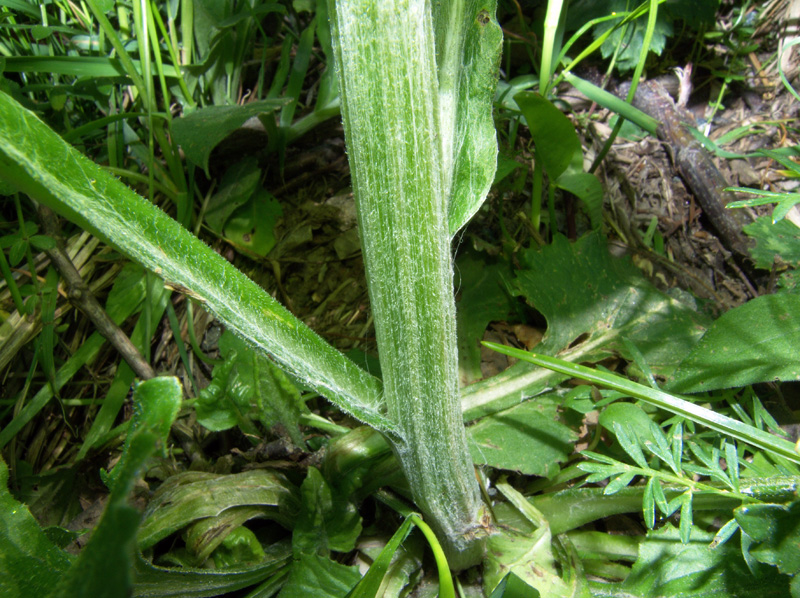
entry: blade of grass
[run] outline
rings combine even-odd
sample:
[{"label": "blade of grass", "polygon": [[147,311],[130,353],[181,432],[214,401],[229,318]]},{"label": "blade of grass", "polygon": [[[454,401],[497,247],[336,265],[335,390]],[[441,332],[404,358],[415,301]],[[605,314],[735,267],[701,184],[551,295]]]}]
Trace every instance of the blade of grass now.
[{"label": "blade of grass", "polygon": [[659,121],[650,116],[638,109],[632,106],[627,102],[587,81],[580,78],[569,72],[565,72],[563,75],[566,80],[591,100],[604,107],[618,114],[624,118],[632,122],[655,137]]},{"label": "blade of grass", "polygon": [[[96,56],[10,56],[5,58],[4,71],[18,73],[49,73],[82,77],[116,77],[123,75],[133,76],[140,79],[141,65],[140,61],[131,59],[125,62],[118,58],[111,58]],[[164,75],[169,78],[177,78],[177,73],[174,67],[166,65],[164,69]],[[127,72],[126,64],[132,69]]]},{"label": "blade of grass", "polygon": [[[635,69],[632,77],[631,84],[626,100],[630,104],[633,99],[649,52],[651,43],[657,20],[658,5],[665,0],[649,0],[648,20],[642,45],[642,49]],[[620,131],[623,123],[623,119],[618,119],[609,137],[596,157],[588,171],[593,172],[596,170],[607,154]]]}]

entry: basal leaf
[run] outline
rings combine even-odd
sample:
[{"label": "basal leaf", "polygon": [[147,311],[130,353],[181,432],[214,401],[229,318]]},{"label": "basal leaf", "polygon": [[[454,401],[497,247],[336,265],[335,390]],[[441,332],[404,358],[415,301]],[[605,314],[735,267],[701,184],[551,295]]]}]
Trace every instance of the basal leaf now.
[{"label": "basal leaf", "polygon": [[148,505],[138,535],[139,546],[143,550],[199,519],[215,516],[229,508],[247,505],[263,507],[265,515],[288,526],[292,515],[298,505],[297,489],[281,475],[268,470],[251,470],[237,474],[221,475],[202,472],[186,472],[172,476],[157,490]]},{"label": "basal leaf", "polygon": [[681,363],[667,387],[674,392],[697,392],[744,386],[761,382],[800,380],[800,363],[796,349],[800,344],[800,296],[792,294],[760,296],[723,314],[711,327]]},{"label": "basal leaf", "polygon": [[217,568],[232,568],[261,562],[266,555],[256,535],[247,527],[241,526],[235,528],[228,533],[214,552],[214,563]]},{"label": "basal leaf", "polygon": [[655,375],[669,372],[679,359],[689,351],[705,328],[708,320],[687,306],[655,289],[628,260],[614,258],[609,254],[604,239],[598,234],[590,234],[571,244],[564,236],[557,236],[551,244],[539,250],[530,250],[524,254],[524,268],[518,272],[514,287],[547,319],[547,332],[537,352],[553,354],[561,351],[580,336],[585,335],[584,345],[593,348],[589,354],[594,359],[608,356],[614,349],[624,356],[628,353],[620,337],[625,336],[640,350]]},{"label": "basal leaf", "polygon": [[134,598],[202,598],[220,596],[251,586],[262,581],[268,577],[288,568],[291,558],[291,551],[287,543],[272,545],[265,560],[255,565],[230,569],[223,569],[180,567],[170,568],[157,566],[146,561],[140,556],[135,560],[135,581],[133,592]]},{"label": "basal leaf", "polygon": [[[217,562],[218,555],[215,551],[224,543],[228,535],[238,530],[245,529],[244,524],[251,519],[269,516],[271,508],[258,505],[244,505],[231,507],[222,511],[218,516],[202,518],[196,521],[187,528],[183,535],[186,545],[187,552],[195,557],[196,561],[195,566],[202,566],[206,564],[206,560],[213,554],[215,563],[218,567],[222,566]],[[218,557],[227,563],[226,567],[233,566],[230,560],[231,555],[230,551],[222,549],[223,556]],[[235,532],[241,536],[243,532]],[[238,565],[242,565],[241,560]]]},{"label": "basal leaf", "polygon": [[304,554],[319,554],[327,556],[331,551],[348,552],[354,549],[356,541],[361,532],[361,517],[353,504],[344,496],[335,495],[333,490],[316,468],[310,467],[301,488],[301,508],[295,520],[292,540],[295,557]]}]

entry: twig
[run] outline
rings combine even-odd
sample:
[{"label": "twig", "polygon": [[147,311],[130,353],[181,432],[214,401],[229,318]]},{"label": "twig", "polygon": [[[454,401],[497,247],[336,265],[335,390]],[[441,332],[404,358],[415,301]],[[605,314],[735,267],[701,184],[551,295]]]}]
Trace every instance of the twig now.
[{"label": "twig", "polygon": [[[67,288],[67,296],[69,301],[89,318],[97,330],[113,345],[139,378],[146,380],[155,377],[155,373],[151,366],[144,359],[138,350],[123,331],[111,319],[96,299],[69,258],[60,246],[56,245],[53,249],[45,250],[53,265],[58,271]],[[49,208],[40,205],[38,210],[40,218],[46,233],[53,238],[57,238],[59,229],[56,216]]]}]

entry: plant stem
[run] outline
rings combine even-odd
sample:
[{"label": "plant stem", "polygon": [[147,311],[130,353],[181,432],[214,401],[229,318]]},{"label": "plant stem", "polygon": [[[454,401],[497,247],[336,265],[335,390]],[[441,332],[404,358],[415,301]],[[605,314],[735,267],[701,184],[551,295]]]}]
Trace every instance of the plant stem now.
[{"label": "plant stem", "polygon": [[400,439],[389,440],[412,489],[415,501],[441,540],[451,566],[457,570],[477,563],[483,554],[483,538],[476,538],[481,503],[461,416],[458,382],[453,275],[447,207],[451,173],[447,172],[443,141],[449,135],[440,116],[440,93],[433,22],[429,3],[423,0],[329,0],[334,49],[339,77],[343,117],[371,303],[381,363],[388,416],[400,429]]}]

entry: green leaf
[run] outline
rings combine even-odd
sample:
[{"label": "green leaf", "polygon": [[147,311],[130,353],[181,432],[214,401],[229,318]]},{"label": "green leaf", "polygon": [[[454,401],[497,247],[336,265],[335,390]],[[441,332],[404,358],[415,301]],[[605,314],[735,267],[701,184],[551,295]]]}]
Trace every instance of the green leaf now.
[{"label": "green leaf", "polygon": [[513,572],[509,572],[501,581],[491,594],[491,598],[539,598],[541,595],[538,590],[528,584]]},{"label": "green leaf", "polygon": [[650,530],[654,528],[656,511],[656,486],[658,486],[661,491],[663,497],[663,489],[660,488],[660,482],[655,478],[650,478],[647,482],[643,498],[642,506],[643,516],[647,529]]},{"label": "green leaf", "polygon": [[627,357],[629,352],[622,341],[623,336],[635,344],[654,373],[664,375],[689,351],[705,328],[708,320],[687,306],[655,289],[628,260],[614,258],[609,253],[603,237],[593,232],[572,243],[559,234],[551,244],[539,250],[529,250],[524,255],[524,267],[517,275],[515,287],[547,320],[547,331],[538,351],[549,354],[561,351],[582,335],[586,335],[584,343],[593,350],[581,360],[606,358],[614,350]]},{"label": "green leaf", "polygon": [[291,552],[287,543],[272,545],[264,561],[252,566],[229,569],[218,569],[182,567],[170,568],[157,566],[146,561],[140,556],[135,560],[135,581],[132,595],[136,598],[202,598],[220,596],[251,586],[287,569],[291,558]]},{"label": "green leaf", "polygon": [[276,245],[276,239],[274,229],[283,212],[280,204],[273,195],[264,189],[259,188],[249,199],[245,204],[231,214],[224,228],[224,236],[235,244],[263,257]]},{"label": "green leaf", "polygon": [[800,228],[786,219],[773,223],[770,216],[763,216],[742,229],[747,235],[756,240],[756,245],[749,250],[758,268],[770,270],[775,266],[779,268],[779,273],[784,264],[790,266],[789,270],[784,270],[780,274],[778,286],[788,290],[795,290],[799,288],[799,276],[797,271],[800,266]]},{"label": "green leaf", "polygon": [[484,418],[467,429],[471,438],[470,451],[475,464],[484,464],[495,468],[516,471],[526,475],[533,475],[551,477],[559,471],[559,464],[565,461],[572,452],[577,436],[571,429],[558,421],[554,421],[555,409],[549,409],[544,413],[545,407],[544,400],[526,402],[518,406]]},{"label": "green leaf", "polygon": [[578,171],[582,170],[582,151],[581,144],[572,122],[551,102],[537,93],[526,91],[513,96],[525,119],[536,147],[536,157],[542,161],[545,171],[551,180],[557,180],[572,164],[576,164]]},{"label": "green leaf", "polygon": [[[604,58],[616,57],[616,67],[622,72],[634,69],[642,52],[648,16],[642,16],[627,25],[614,30],[601,46],[601,53]],[[570,21],[578,26],[597,16],[605,16],[611,14],[624,13],[634,7],[623,0],[610,0],[600,3],[583,0],[570,5]],[[673,34],[672,19],[663,11],[659,11],[654,33],[648,49],[658,55],[663,51],[667,37]],[[598,40],[619,22],[620,18],[599,23],[593,27],[593,37]]]},{"label": "green leaf", "polygon": [[685,544],[689,542],[692,534],[693,513],[692,506],[692,494],[691,490],[687,490],[681,497],[681,507],[679,527],[679,535],[681,542]]},{"label": "green leaf", "polygon": [[210,156],[213,150],[222,140],[252,117],[266,113],[271,113],[287,104],[290,100],[289,98],[259,100],[242,105],[232,106],[211,106],[199,109],[192,113],[173,120],[171,130],[176,142],[181,146],[188,159],[198,166],[202,167],[208,176],[208,165]]},{"label": "green leaf", "polygon": [[412,515],[409,515],[386,544],[372,564],[367,572],[347,596],[347,598],[371,598],[377,595],[392,561],[413,527]]},{"label": "green leaf", "polygon": [[788,596],[788,578],[779,576],[760,578],[753,576],[742,558],[738,547],[731,544],[725,544],[715,549],[708,547],[714,535],[695,528],[688,543],[681,542],[678,531],[669,524],[660,529],[649,532],[646,540],[640,544],[639,556],[628,578],[620,584],[607,584],[612,588],[617,588],[619,592],[611,595],[625,595],[645,598],[667,596],[701,596],[709,598],[749,598],[753,596]]},{"label": "green leaf", "polygon": [[299,448],[305,449],[305,442],[300,427],[300,419],[308,410],[297,389],[280,369],[270,360],[254,351],[240,339],[226,331],[219,341],[220,353],[226,359],[222,364],[215,366],[211,384],[201,392],[195,405],[199,423],[212,431],[222,431],[238,424],[246,433],[257,433],[251,422],[260,421],[268,429],[278,425]]},{"label": "green leaf", "polygon": [[55,339],[55,313],[58,295],[58,285],[60,281],[59,275],[55,268],[49,267],[45,279],[45,284],[40,286],[41,300],[40,316],[42,324],[42,329],[37,341],[37,350],[43,370],[51,387],[55,391],[56,385],[55,353],[54,349]]},{"label": "green leaf", "polygon": [[[212,379],[208,386],[202,390],[194,405],[198,423],[212,432],[217,432],[227,430],[235,426],[244,418],[241,410],[235,399],[240,395],[233,395],[229,392],[231,375],[238,355],[234,353],[231,357],[227,359],[221,364],[215,365],[212,374]],[[242,427],[247,425],[247,421],[241,421]]]},{"label": "green leaf", "polygon": [[295,519],[292,540],[295,558],[302,554],[312,554],[329,555],[330,551],[349,552],[353,550],[362,529],[360,516],[357,510],[347,497],[335,495],[330,487],[316,468],[310,467],[301,487],[301,510]]},{"label": "green leaf", "polygon": [[358,567],[354,566],[349,567],[336,562],[327,557],[310,554],[302,554],[293,564],[291,573],[287,582],[279,594],[279,598],[308,598],[312,596],[316,598],[340,598],[348,593],[361,578]]},{"label": "green leaf", "polygon": [[494,180],[497,160],[497,141],[492,111],[503,37],[502,32],[495,18],[497,0],[463,0],[450,3],[433,3],[439,82],[439,107],[442,139],[444,176],[448,178],[448,226],[451,237],[467,223],[484,201]]},{"label": "green leaf", "polygon": [[475,253],[468,251],[458,257],[456,264],[456,287],[461,291],[456,313],[457,323],[459,366],[462,387],[482,377],[480,343],[489,322],[507,319],[513,308],[511,300],[502,279],[511,277],[511,269],[499,262],[487,262]]},{"label": "green leaf", "polygon": [[[82,55],[78,56],[48,56],[11,56],[5,57],[5,72],[45,73],[50,74],[59,74],[78,77],[96,78],[103,77],[120,77],[125,71],[120,59],[97,56]],[[174,66],[164,63],[162,70],[165,77],[174,78],[178,75]],[[135,71],[141,73],[141,63],[137,61],[131,61]],[[36,18],[41,18],[37,13]]]},{"label": "green leaf", "polygon": [[251,156],[243,159],[230,166],[220,180],[219,189],[210,197],[205,214],[205,221],[213,231],[219,234],[223,234],[225,224],[234,212],[249,201],[258,188],[262,174],[255,157]]},{"label": "green leaf", "polygon": [[570,72],[565,72],[564,76],[566,80],[593,101],[606,108],[615,112],[655,137],[659,122],[654,118],[637,109],[622,99],[607,91],[591,83],[576,76]]},{"label": "green leaf", "polygon": [[552,536],[549,525],[540,512],[518,492],[506,483],[502,482],[497,484],[497,488],[507,497],[509,503],[496,503],[493,509],[498,524],[497,533],[490,535],[483,571],[484,593],[489,596],[509,573],[514,573],[544,596],[550,598],[571,597],[575,595],[574,590],[560,577],[551,543]]},{"label": "green leaf", "polygon": [[616,421],[614,421],[611,428],[619,444],[623,449],[633,460],[640,468],[647,468],[648,466],[640,445],[643,444],[634,428],[629,424],[623,425]]},{"label": "green leaf", "polygon": [[30,243],[33,247],[38,250],[43,251],[55,248],[56,242],[53,238],[45,235],[34,235],[29,238]]},{"label": "green leaf", "polygon": [[47,596],[58,586],[62,577],[73,564],[73,557],[55,546],[45,534],[31,514],[26,506],[14,499],[8,489],[9,470],[4,461],[0,457],[0,595],[10,598],[27,598],[31,596]]},{"label": "green leaf", "polygon": [[623,377],[569,362],[561,359],[540,355],[501,345],[483,341],[484,345],[497,351],[569,376],[579,378],[620,392],[699,423],[757,447],[771,451],[795,463],[800,463],[800,452],[792,443],[753,426],[728,417],[675,396],[631,381]]},{"label": "green leaf", "polygon": [[138,536],[139,547],[143,550],[199,519],[215,516],[229,508],[246,505],[263,507],[263,516],[274,519],[287,527],[298,505],[297,489],[280,474],[266,470],[253,470],[236,474],[222,475],[200,472],[187,472],[174,475],[161,485],[148,504]]},{"label": "green leaf", "polygon": [[141,383],[134,391],[134,403],[139,415],[136,427],[130,431],[126,440],[125,458],[115,469],[115,479],[105,511],[89,542],[69,572],[62,577],[53,598],[123,598],[130,595],[132,587],[132,574],[136,535],[141,517],[138,511],[127,504],[127,498],[149,457],[159,448],[165,448],[168,434],[182,398],[182,388],[175,377],[160,377]]},{"label": "green leaf", "polygon": [[631,403],[621,402],[615,402],[605,407],[601,413],[598,420],[600,425],[614,433],[620,445],[639,467],[648,468],[647,460],[642,452],[641,447],[648,443],[652,443],[653,439],[650,428],[651,418],[639,407]]},{"label": "green leaf", "polygon": [[266,556],[260,543],[253,532],[244,526],[240,526],[229,532],[214,553],[214,563],[216,568],[228,568],[261,562]]},{"label": "green leaf", "polygon": [[381,413],[380,382],[365,372],[320,338],[253,282],[168,216],[72,148],[37,118],[4,93],[0,93],[0,177],[8,179],[25,192],[116,247],[172,284],[185,288],[230,329],[256,347],[271,354],[279,364],[348,413],[397,439],[396,426]]},{"label": "green leaf", "polygon": [[[708,319],[681,302],[655,289],[627,259],[616,259],[609,254],[604,237],[592,232],[573,243],[558,234],[552,243],[538,250],[530,249],[522,255],[522,266],[509,288],[524,299],[547,319],[547,331],[536,351],[547,354],[561,353],[564,358],[581,362],[601,360],[616,354],[632,359],[625,337],[636,346],[654,375],[668,375],[695,344],[709,323]],[[462,389],[462,403],[466,421],[515,405],[564,379],[531,367],[526,363],[518,363],[500,374]]]},{"label": "green leaf", "polygon": [[150,430],[157,438],[157,444],[152,448],[166,455],[167,440],[171,426],[177,416],[183,397],[182,386],[176,377],[159,377],[137,384],[134,389],[134,410],[123,447],[120,459],[104,481],[112,492],[119,481],[120,476],[127,470],[127,463],[130,458],[131,443],[139,430]]},{"label": "green leaf", "polygon": [[624,488],[626,488],[637,474],[636,472],[626,472],[610,480],[604,490],[604,495],[611,495],[615,494]]},{"label": "green leaf", "polygon": [[580,199],[583,203],[591,222],[592,230],[600,230],[602,223],[602,212],[604,191],[599,179],[594,174],[583,172],[574,172],[570,170],[561,175],[554,181],[554,185],[559,188],[571,193]]},{"label": "green leaf", "polygon": [[719,529],[710,545],[711,548],[715,548],[720,545],[723,544],[732,537],[735,532],[740,529],[738,523],[734,517]]},{"label": "green leaf", "polygon": [[797,358],[797,348],[800,344],[800,296],[791,294],[760,296],[723,314],[711,327],[681,363],[668,385],[668,389],[678,392],[697,392],[744,386],[761,382],[800,380],[800,363]]},{"label": "green leaf", "polygon": [[245,505],[241,506],[234,506],[224,510],[218,516],[202,518],[189,525],[183,535],[186,545],[187,553],[194,556],[194,565],[199,566],[207,565],[206,560],[213,554],[217,568],[222,567],[217,562],[218,557],[227,563],[226,567],[231,565],[228,559],[231,555],[230,551],[221,549],[222,556],[217,555],[216,550],[222,546],[229,534],[233,533],[242,534],[236,530],[246,529],[242,526],[248,521],[255,518],[261,518],[269,515],[269,509],[259,505]]},{"label": "green leaf", "polygon": [[796,500],[787,505],[773,504],[757,504],[741,506],[734,511],[735,520],[741,528],[753,541],[749,549],[750,554],[760,562],[776,566],[781,573],[792,575],[800,574],[800,505],[800,501]]}]

